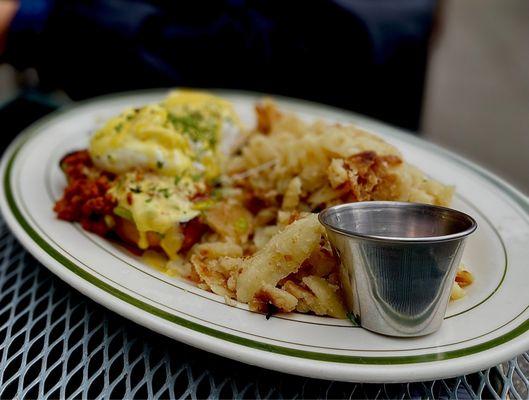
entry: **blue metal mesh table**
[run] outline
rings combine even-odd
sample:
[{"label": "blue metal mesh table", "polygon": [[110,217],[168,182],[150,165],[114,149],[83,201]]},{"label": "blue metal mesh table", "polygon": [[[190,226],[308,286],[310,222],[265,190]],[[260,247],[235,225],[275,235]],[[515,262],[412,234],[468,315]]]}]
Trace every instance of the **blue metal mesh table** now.
[{"label": "blue metal mesh table", "polygon": [[419,383],[378,385],[333,382],[297,377],[249,366],[198,350],[151,332],[103,308],[62,283],[34,259],[21,247],[0,218],[0,398],[216,398],[457,398],[528,398],[529,354],[524,354],[508,362],[485,371],[453,379]]}]

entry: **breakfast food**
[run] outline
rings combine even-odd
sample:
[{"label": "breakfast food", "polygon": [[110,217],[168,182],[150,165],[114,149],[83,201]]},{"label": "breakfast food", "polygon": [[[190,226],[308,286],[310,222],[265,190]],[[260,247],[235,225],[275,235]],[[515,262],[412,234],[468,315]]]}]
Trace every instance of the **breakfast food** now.
[{"label": "breakfast food", "polygon": [[[68,181],[63,197],[54,206],[59,218],[81,224],[85,229],[121,243],[148,263],[168,274],[192,281],[200,287],[223,296],[230,305],[236,300],[259,312],[295,311],[342,318],[346,316],[339,280],[338,264],[315,213],[329,206],[351,201],[392,200],[448,205],[454,189],[427,177],[418,169],[406,163],[397,149],[376,136],[355,127],[319,121],[310,124],[294,115],[281,112],[271,100],[265,100],[256,106],[257,127],[250,130],[244,129],[230,103],[213,95],[190,91],[176,91],[159,103],[125,111],[109,121],[92,136],[89,148],[66,155],[60,163]],[[464,296],[464,287],[472,282],[472,274],[461,268],[454,284],[453,299]],[[222,151],[222,143],[234,143],[227,153]]]}]

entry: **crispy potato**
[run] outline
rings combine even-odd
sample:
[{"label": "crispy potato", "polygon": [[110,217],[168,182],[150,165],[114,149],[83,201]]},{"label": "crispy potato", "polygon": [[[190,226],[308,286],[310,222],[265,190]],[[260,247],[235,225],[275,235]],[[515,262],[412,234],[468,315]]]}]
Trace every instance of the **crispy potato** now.
[{"label": "crispy potato", "polygon": [[473,283],[474,279],[473,275],[469,271],[465,269],[465,265],[461,264],[458,269],[455,280],[452,287],[450,298],[452,300],[457,300],[462,298],[467,294],[464,288],[468,286]]},{"label": "crispy potato", "polygon": [[218,265],[219,261],[216,259],[204,259],[196,255],[190,257],[190,261],[200,278],[207,286],[211,291],[222,296],[234,297],[234,293],[229,290],[227,283],[228,277],[227,277],[219,271]]},{"label": "crispy potato", "polygon": [[339,287],[331,284],[323,278],[314,276],[303,277],[302,281],[311,291],[315,296],[318,301],[318,305],[317,307],[320,311],[319,313],[314,310],[317,314],[324,315],[329,315],[336,318],[346,318],[346,312],[342,301]]},{"label": "crispy potato", "polygon": [[302,183],[300,177],[294,177],[289,183],[284,196],[282,204],[282,209],[287,210],[292,210],[296,208],[299,204],[300,198],[302,191]]},{"label": "crispy potato", "polygon": [[166,273],[172,276],[179,276],[183,278],[194,280],[196,274],[191,263],[185,261],[182,257],[178,256],[168,261],[166,265]]},{"label": "crispy potato", "polygon": [[321,246],[319,246],[310,256],[307,260],[310,266],[309,271],[310,275],[314,275],[320,277],[325,277],[338,269],[338,261],[331,252],[331,251]]},{"label": "crispy potato", "polygon": [[277,234],[261,249],[246,261],[237,279],[237,300],[244,302],[249,302],[266,283],[275,287],[281,279],[298,270],[302,262],[307,259],[319,244],[324,230],[315,213],[304,218],[293,223]]},{"label": "crispy potato", "polygon": [[243,254],[243,250],[241,246],[235,243],[227,242],[208,242],[195,245],[192,251],[204,258],[211,258],[209,259],[224,257],[222,256],[233,257],[241,257]]},{"label": "crispy potato", "polygon": [[274,124],[281,116],[274,103],[270,99],[266,99],[256,105],[255,109],[257,118],[257,131],[266,134],[270,133]]},{"label": "crispy potato", "polygon": [[260,249],[265,246],[272,237],[279,231],[279,227],[275,225],[271,225],[256,229],[253,239],[256,249]]},{"label": "crispy potato", "polygon": [[277,218],[278,209],[273,207],[270,207],[259,210],[257,213],[254,220],[256,226],[264,226],[273,223]]},{"label": "crispy potato", "polygon": [[239,243],[243,243],[247,242],[249,236],[253,231],[253,216],[248,210],[238,203],[220,202],[205,212],[206,222],[210,227],[222,237],[233,239]]},{"label": "crispy potato", "polygon": [[339,287],[331,284],[326,280],[319,277],[312,276],[303,278],[302,284],[297,284],[292,281],[288,281],[283,285],[283,289],[290,293],[298,299],[296,310],[303,313],[312,312],[318,315],[328,315],[337,318],[346,318],[346,311],[341,298]]},{"label": "crispy potato", "polygon": [[[287,280],[282,287],[286,291],[293,295],[298,299],[296,310],[300,312],[305,313],[312,311],[318,313],[315,309],[315,305],[317,304],[317,300],[314,294],[312,293],[306,288],[290,280]],[[318,311],[323,312],[323,309],[318,309]],[[312,304],[312,310],[309,304]]]},{"label": "crispy potato", "polygon": [[335,189],[326,184],[315,191],[308,197],[307,201],[312,210],[321,205],[329,206],[341,201],[340,198],[344,196],[348,193],[349,189],[346,185],[339,188]]},{"label": "crispy potato", "polygon": [[455,280],[460,287],[465,287],[473,283],[474,279],[473,275],[468,271],[464,269],[463,270],[464,266],[463,268],[459,269],[456,275],[456,276]]},{"label": "crispy potato", "polygon": [[269,304],[273,305],[283,312],[290,312],[294,310],[298,302],[297,298],[291,294],[285,291],[268,284],[262,285],[262,287],[249,302],[249,306],[252,311],[267,312],[269,311]]},{"label": "crispy potato", "polygon": [[454,282],[452,286],[450,297],[450,300],[457,300],[463,298],[466,294],[465,290],[459,286],[457,282]]},{"label": "crispy potato", "polygon": [[332,159],[332,160],[327,170],[327,173],[330,185],[332,189],[336,189],[339,186],[345,183],[349,179],[348,173],[344,166],[344,159]]},{"label": "crispy potato", "polygon": [[[300,179],[300,185],[308,196],[308,202],[299,200],[298,209],[309,204],[312,208],[322,205],[327,206],[338,203],[342,196],[343,185],[349,182],[348,189],[355,197],[364,200],[396,200],[448,205],[454,189],[427,177],[416,168],[402,161],[400,151],[380,138],[351,125],[330,124],[323,121],[307,123],[293,115],[281,113],[273,103],[268,101],[258,110],[261,130],[266,131],[266,135],[258,133],[250,134],[240,152],[229,160],[227,169],[229,174],[235,173],[240,174],[250,170],[254,172],[237,181],[237,186],[266,200],[267,204],[291,209],[296,202],[295,197],[290,195],[295,189],[289,184],[294,179]],[[277,194],[279,199],[273,200]]]}]

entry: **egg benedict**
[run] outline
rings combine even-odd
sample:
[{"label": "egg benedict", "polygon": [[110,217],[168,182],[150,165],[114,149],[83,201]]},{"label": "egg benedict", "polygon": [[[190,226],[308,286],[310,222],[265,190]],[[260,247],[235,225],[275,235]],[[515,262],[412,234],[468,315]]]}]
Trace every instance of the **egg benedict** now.
[{"label": "egg benedict", "polygon": [[124,240],[142,250],[152,247],[162,249],[171,260],[184,247],[189,247],[191,237],[194,241],[202,230],[199,215],[213,204],[211,196],[221,169],[222,156],[219,145],[224,134],[233,135],[240,127],[240,123],[230,103],[211,94],[187,90],[173,91],[159,103],[125,110],[119,115],[110,119],[92,136],[88,150],[66,156],[61,164],[69,181],[64,197],[55,205],[60,218],[80,221],[87,229],[101,234],[116,233]]},{"label": "egg benedict", "polygon": [[170,93],[162,102],[138,108],[127,109],[118,116],[108,120],[104,126],[94,134],[90,142],[89,153],[95,165],[103,170],[118,174],[133,170],[148,170],[165,176],[203,176],[207,179],[214,179],[220,172],[219,164],[220,160],[219,142],[224,133],[239,129],[239,122],[231,104],[224,100],[212,95],[200,92],[180,90]]}]

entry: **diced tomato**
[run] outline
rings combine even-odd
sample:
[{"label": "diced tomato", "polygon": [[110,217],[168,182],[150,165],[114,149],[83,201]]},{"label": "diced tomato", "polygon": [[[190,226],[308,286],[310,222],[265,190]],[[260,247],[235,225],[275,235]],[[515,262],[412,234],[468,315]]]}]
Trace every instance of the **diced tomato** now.
[{"label": "diced tomato", "polygon": [[61,161],[61,167],[67,176],[68,184],[64,191],[62,198],[55,203],[54,210],[57,214],[58,218],[73,222],[80,222],[83,228],[100,235],[105,235],[110,229],[104,221],[104,215],[111,215],[116,204],[115,200],[107,194],[112,176],[95,170],[89,155],[87,151],[79,151],[65,156]]}]

